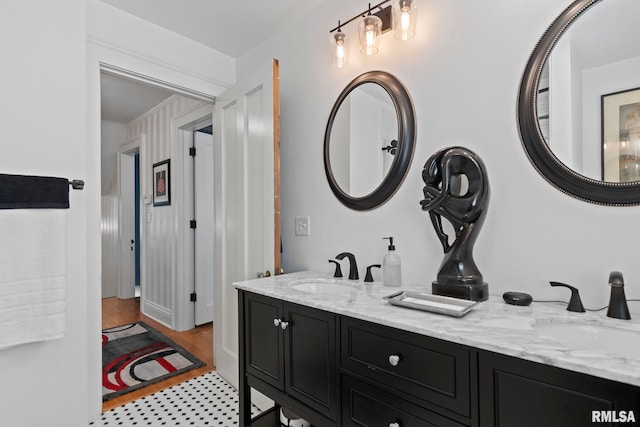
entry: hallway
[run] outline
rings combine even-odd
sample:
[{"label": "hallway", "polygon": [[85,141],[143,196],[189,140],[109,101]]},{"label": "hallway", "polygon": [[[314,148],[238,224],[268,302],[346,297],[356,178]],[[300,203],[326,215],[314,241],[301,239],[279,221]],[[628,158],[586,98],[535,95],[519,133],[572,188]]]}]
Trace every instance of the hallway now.
[{"label": "hallway", "polygon": [[102,300],[102,329],[109,328],[139,321],[143,321],[167,336],[205,363],[202,367],[189,371],[166,380],[112,399],[102,403],[103,412],[123,405],[127,403],[215,370],[213,359],[213,324],[209,323],[184,332],[176,332],[142,314],[139,307],[140,301],[138,297],[124,300],[113,297]]}]

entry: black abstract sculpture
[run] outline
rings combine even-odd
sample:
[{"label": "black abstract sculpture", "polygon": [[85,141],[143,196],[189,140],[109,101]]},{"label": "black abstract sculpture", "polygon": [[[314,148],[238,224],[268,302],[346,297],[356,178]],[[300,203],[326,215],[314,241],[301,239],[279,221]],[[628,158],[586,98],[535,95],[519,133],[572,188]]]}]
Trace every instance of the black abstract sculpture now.
[{"label": "black abstract sculpture", "polygon": [[[436,279],[432,284],[432,294],[442,295],[482,302],[488,298],[488,284],[483,281],[483,277],[477,267],[473,258],[473,247],[486,216],[490,194],[489,185],[484,164],[476,154],[464,147],[450,147],[437,152],[428,159],[423,169],[422,176],[425,186],[423,190],[424,198],[420,203],[423,211],[428,211],[434,228],[443,247],[445,255]],[[449,221],[455,231],[455,240],[451,244],[443,226],[442,217]]]}]

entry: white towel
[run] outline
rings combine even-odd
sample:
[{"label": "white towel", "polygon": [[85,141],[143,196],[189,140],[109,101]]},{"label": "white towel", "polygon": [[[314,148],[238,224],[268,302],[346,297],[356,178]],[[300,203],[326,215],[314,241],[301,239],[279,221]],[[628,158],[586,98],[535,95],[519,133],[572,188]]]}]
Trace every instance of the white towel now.
[{"label": "white towel", "polygon": [[12,209],[0,211],[0,350],[29,342],[52,340],[64,337],[66,326],[66,210],[58,209]]}]

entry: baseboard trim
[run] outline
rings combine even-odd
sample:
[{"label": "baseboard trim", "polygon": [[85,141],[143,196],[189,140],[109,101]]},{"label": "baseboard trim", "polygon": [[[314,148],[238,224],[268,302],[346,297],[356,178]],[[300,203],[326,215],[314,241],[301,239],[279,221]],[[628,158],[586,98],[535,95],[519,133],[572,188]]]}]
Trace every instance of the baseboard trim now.
[{"label": "baseboard trim", "polygon": [[172,312],[171,310],[149,301],[144,301],[141,305],[141,310],[143,314],[160,323],[169,328],[173,329],[171,322],[172,316]]}]

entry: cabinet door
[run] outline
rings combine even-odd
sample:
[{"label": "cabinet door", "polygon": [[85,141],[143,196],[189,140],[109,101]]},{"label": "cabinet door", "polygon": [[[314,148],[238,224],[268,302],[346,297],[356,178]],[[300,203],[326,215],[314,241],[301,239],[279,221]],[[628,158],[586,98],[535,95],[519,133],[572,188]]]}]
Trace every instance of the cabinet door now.
[{"label": "cabinet door", "polygon": [[635,387],[545,365],[487,352],[481,352],[479,357],[480,425],[484,427],[496,426],[545,427],[587,426],[592,424],[592,411],[598,411],[632,411],[636,414],[640,414],[640,389]]},{"label": "cabinet door", "polygon": [[284,389],[284,366],[283,333],[279,321],[283,318],[282,301],[250,293],[245,293],[245,330],[246,372],[282,390]]},{"label": "cabinet door", "polygon": [[335,421],[337,414],[337,381],[336,318],[334,314],[289,303],[284,303],[285,319],[289,322],[285,334],[285,362],[286,370],[285,377],[286,381],[285,392],[324,415]]}]

